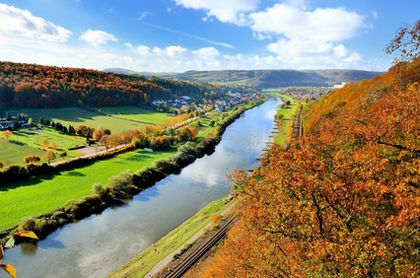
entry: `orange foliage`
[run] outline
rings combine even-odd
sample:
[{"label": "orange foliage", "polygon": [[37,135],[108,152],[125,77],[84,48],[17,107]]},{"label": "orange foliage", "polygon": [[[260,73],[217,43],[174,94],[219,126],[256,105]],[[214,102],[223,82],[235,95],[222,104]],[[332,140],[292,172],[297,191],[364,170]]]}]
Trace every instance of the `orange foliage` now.
[{"label": "orange foliage", "polygon": [[298,142],[285,152],[274,145],[271,151],[270,160],[264,168],[256,169],[251,177],[241,170],[234,175],[234,181],[242,188],[237,209],[241,219],[230,232],[224,245],[211,262],[205,271],[204,277],[418,277],[420,273],[420,255],[416,247],[419,243],[420,203],[420,117],[420,59],[398,66],[398,76],[394,68],[389,72],[373,79],[349,85],[328,95],[307,109],[306,115],[313,115],[312,119],[306,118],[309,129]]}]

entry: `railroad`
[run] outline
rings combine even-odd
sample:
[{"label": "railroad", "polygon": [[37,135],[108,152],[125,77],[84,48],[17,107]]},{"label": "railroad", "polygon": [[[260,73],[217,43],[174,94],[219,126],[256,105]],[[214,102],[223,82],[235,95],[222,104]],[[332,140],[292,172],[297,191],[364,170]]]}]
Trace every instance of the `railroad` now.
[{"label": "railroad", "polygon": [[237,219],[236,217],[232,217],[224,222],[217,232],[213,236],[209,238],[198,248],[186,256],[181,262],[181,263],[163,277],[170,278],[176,278],[181,277],[205,254],[217,243],[225,236],[227,232]]}]

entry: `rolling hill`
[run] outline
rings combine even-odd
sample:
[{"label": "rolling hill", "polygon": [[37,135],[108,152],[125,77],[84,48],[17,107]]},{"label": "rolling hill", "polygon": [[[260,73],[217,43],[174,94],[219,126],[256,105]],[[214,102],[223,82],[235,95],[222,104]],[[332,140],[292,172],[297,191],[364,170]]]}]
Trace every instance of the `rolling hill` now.
[{"label": "rolling hill", "polygon": [[[251,86],[260,89],[286,87],[296,86],[301,87],[327,87],[344,82],[355,82],[365,79],[369,79],[382,73],[380,72],[357,70],[336,69],[316,70],[295,70],[283,69],[281,70],[229,70],[207,71],[189,71],[182,73],[159,73],[137,72],[136,75],[140,75],[148,77],[154,76],[158,76],[163,78],[180,80],[185,81],[197,81],[215,83],[220,83],[226,85],[238,85]],[[134,71],[122,69],[104,69],[107,71],[118,73],[133,74]]]}]

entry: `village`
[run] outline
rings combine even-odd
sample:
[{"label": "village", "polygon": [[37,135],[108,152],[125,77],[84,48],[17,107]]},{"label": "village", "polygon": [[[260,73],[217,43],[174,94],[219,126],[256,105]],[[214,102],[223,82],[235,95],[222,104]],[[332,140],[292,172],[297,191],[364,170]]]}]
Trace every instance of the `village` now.
[{"label": "village", "polygon": [[25,114],[11,115],[7,113],[0,109],[0,131],[7,130],[16,130],[20,128],[26,128],[32,126],[29,122],[29,117]]},{"label": "village", "polygon": [[225,112],[235,107],[236,106],[261,97],[261,95],[257,93],[248,93],[246,94],[229,91],[229,92],[213,100],[196,100],[188,96],[182,96],[178,98],[174,99],[165,100],[161,99],[152,101],[152,107],[158,111],[163,111],[177,114],[181,114],[191,112],[197,110],[200,114],[202,113],[213,110]]}]

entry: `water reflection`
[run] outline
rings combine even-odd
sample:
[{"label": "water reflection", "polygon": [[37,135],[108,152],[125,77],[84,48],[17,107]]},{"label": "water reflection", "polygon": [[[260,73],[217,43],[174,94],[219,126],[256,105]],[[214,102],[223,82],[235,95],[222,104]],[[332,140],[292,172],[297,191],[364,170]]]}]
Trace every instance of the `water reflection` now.
[{"label": "water reflection", "polygon": [[38,246],[24,245],[7,251],[7,260],[17,266],[19,277],[103,277],[126,262],[132,257],[163,236],[191,216],[208,203],[229,193],[230,184],[225,175],[238,168],[252,168],[256,163],[256,159],[268,140],[269,134],[273,127],[273,119],[276,106],[280,103],[276,100],[271,100],[258,107],[246,112],[244,116],[228,127],[221,142],[212,155],[203,157],[184,169],[177,175],[172,175],[134,197],[133,201],[123,206],[105,210],[102,214],[89,217],[79,222],[67,225],[53,233],[45,240],[38,242]]}]

